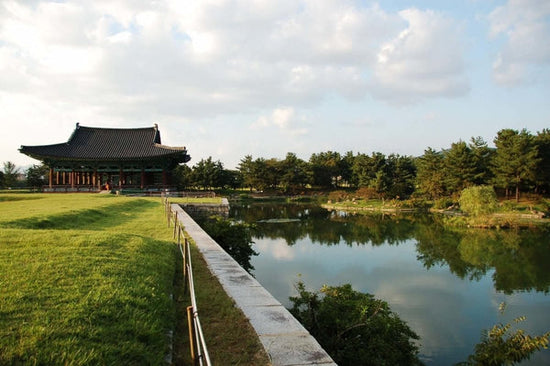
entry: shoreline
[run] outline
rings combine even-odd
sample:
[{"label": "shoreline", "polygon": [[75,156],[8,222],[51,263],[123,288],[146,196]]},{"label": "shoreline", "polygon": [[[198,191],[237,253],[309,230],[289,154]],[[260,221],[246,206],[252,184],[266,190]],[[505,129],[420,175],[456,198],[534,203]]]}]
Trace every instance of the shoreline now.
[{"label": "shoreline", "polygon": [[441,222],[446,226],[490,229],[527,228],[550,228],[550,219],[542,213],[502,212],[497,212],[492,214],[475,217],[471,217],[460,211],[428,208],[412,208],[364,206],[358,206],[342,204],[321,204],[320,206],[331,211],[340,211],[363,214],[376,213],[396,215],[403,214],[429,214],[441,218]]}]

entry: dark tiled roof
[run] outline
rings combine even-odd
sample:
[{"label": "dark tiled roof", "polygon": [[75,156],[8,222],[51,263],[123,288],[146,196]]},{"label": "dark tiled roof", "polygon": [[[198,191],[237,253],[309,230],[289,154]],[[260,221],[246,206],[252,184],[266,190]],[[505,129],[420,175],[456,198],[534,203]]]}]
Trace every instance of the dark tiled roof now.
[{"label": "dark tiled roof", "polygon": [[157,127],[125,129],[84,127],[77,124],[76,128],[67,142],[58,144],[35,146],[21,146],[20,152],[40,160],[48,159],[55,160],[68,160],[72,159],[81,160],[135,160],[168,157],[174,158],[181,162],[187,162],[189,158],[185,147],[169,147],[161,144],[160,133]]}]

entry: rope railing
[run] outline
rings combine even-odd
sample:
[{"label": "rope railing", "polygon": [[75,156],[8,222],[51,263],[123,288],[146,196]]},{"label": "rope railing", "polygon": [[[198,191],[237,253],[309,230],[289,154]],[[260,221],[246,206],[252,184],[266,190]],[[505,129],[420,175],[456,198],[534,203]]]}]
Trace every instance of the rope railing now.
[{"label": "rope railing", "polygon": [[188,329],[189,333],[190,349],[191,357],[195,365],[201,365],[211,366],[211,363],[200,321],[198,313],[193,276],[190,247],[190,243],[184,234],[184,230],[178,219],[178,215],[177,211],[173,212],[167,198],[165,200],[165,209],[168,226],[174,225],[173,237],[177,245],[182,256],[183,266],[184,292],[189,290],[191,305],[187,307]]}]

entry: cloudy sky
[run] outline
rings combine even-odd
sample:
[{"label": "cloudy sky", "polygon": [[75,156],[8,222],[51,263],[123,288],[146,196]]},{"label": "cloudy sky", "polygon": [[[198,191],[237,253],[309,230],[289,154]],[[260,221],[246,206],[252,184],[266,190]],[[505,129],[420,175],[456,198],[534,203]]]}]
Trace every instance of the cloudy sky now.
[{"label": "cloudy sky", "polygon": [[418,156],[429,146],[437,150],[449,147],[451,142],[480,136],[490,143],[501,128],[526,129],[534,133],[550,126],[550,0],[351,1],[345,0],[203,0],[199,1],[165,0],[0,1],[0,162],[11,161],[21,166],[38,162],[17,152],[20,145],[40,145],[67,141],[77,122],[85,126],[132,128],[159,125],[164,144],[187,147],[194,163],[209,156],[224,163],[225,168],[234,168],[244,156],[282,158],[291,151],[307,161],[312,153],[327,151],[379,152]]}]

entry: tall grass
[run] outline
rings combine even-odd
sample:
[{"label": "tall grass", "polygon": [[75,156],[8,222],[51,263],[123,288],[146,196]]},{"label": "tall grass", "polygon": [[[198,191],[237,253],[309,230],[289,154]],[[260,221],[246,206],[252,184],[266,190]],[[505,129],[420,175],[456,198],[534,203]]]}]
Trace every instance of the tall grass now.
[{"label": "tall grass", "polygon": [[166,229],[160,199],[146,199],[82,194],[44,195],[19,195],[13,199],[8,195],[0,195],[0,364],[162,364],[168,351],[167,331],[174,325],[174,306],[170,296],[173,290],[174,267],[176,253],[170,239],[171,231]]}]

